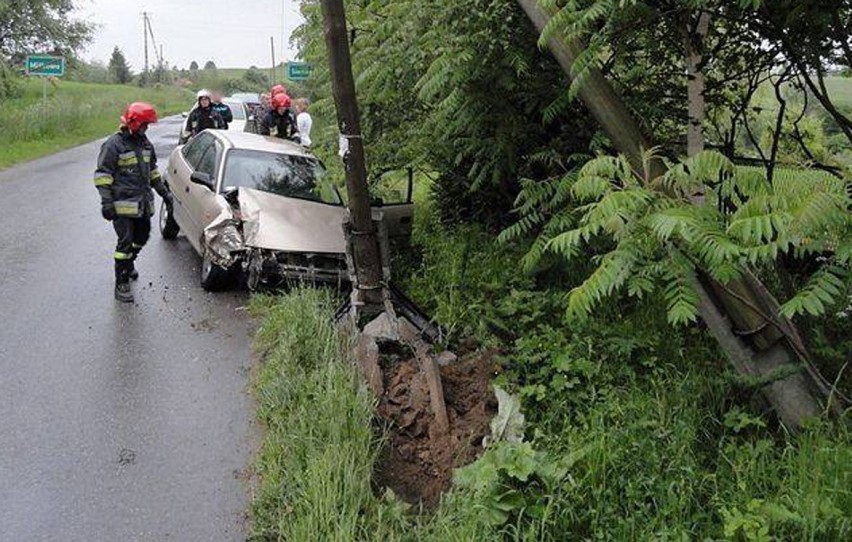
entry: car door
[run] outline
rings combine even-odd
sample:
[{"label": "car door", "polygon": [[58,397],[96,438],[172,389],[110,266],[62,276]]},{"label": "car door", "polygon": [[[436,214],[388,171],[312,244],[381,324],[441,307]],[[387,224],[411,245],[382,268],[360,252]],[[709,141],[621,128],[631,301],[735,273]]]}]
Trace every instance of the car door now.
[{"label": "car door", "polygon": [[191,182],[190,177],[200,161],[205,151],[213,142],[213,137],[208,134],[201,134],[184,145],[179,147],[171,154],[168,169],[166,173],[167,181],[175,198],[174,217],[183,232],[189,232],[192,228],[192,221],[187,212],[186,201],[191,192],[190,188]]},{"label": "car door", "polygon": [[371,187],[371,191],[378,196],[381,203],[372,205],[373,211],[382,211],[382,219],[389,237],[393,241],[406,240],[410,238],[412,232],[414,207],[412,200],[413,188],[413,170],[409,169],[404,176],[399,174],[389,175],[381,179]]},{"label": "car door", "polygon": [[191,201],[204,187],[192,182],[191,177],[192,173],[197,170],[207,150],[213,146],[215,138],[207,132],[202,132],[172,154],[168,176],[169,183],[176,201],[174,209],[175,220],[196,250],[200,250],[198,243],[199,234],[198,225],[198,218],[194,216],[192,211],[196,206],[192,205]]},{"label": "car door", "polygon": [[194,183],[189,184],[188,198],[186,198],[186,210],[193,223],[191,232],[187,232],[187,235],[198,251],[202,253],[201,238],[204,230],[221,212],[226,204],[223,198],[217,194],[217,181],[224,148],[220,141],[214,138],[211,144],[207,146],[194,171],[207,174],[213,182],[213,188]]}]

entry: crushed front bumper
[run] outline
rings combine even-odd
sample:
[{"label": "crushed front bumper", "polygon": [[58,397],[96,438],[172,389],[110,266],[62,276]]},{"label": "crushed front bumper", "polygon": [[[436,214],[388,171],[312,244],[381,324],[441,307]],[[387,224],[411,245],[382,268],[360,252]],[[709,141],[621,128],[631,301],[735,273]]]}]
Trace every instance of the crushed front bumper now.
[{"label": "crushed front bumper", "polygon": [[263,284],[272,286],[286,281],[303,282],[317,284],[335,285],[340,288],[349,283],[349,276],[344,255],[332,254],[296,253],[273,251],[262,249],[251,249],[243,256],[243,266],[247,279],[247,283],[250,289],[255,289]]}]

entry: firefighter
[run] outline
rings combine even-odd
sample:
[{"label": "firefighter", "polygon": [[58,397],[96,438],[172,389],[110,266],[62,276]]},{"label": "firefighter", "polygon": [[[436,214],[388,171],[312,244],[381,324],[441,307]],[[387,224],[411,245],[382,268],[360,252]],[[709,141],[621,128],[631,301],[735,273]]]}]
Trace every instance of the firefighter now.
[{"label": "firefighter", "polygon": [[260,127],[260,135],[269,135],[283,139],[294,139],[298,138],[298,128],[294,117],[290,109],[291,101],[287,94],[279,93],[272,98],[272,109],[261,122]]},{"label": "firefighter", "polygon": [[173,199],[158,170],[155,150],[146,135],[147,127],[158,120],[154,107],[146,103],[137,102],[128,106],[121,118],[120,130],[105,141],[101,147],[93,180],[101,199],[101,213],[104,219],[111,221],[117,235],[117,243],[114,256],[115,264],[115,298],[122,302],[133,302],[134,298],[130,288],[130,280],[139,279],[133,262],[149,238],[150,228],[150,218],[154,212],[153,187],[171,210]]},{"label": "firefighter", "polygon": [[221,116],[215,109],[212,104],[211,95],[210,91],[203,89],[197,92],[197,106],[190,113],[187,119],[180,143],[184,143],[205,129],[223,129],[225,124]]}]

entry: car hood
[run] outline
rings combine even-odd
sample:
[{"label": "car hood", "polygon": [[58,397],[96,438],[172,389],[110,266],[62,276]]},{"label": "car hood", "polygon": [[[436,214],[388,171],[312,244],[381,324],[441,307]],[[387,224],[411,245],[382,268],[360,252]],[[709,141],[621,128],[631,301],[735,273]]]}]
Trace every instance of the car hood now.
[{"label": "car hood", "polygon": [[344,207],[285,197],[249,188],[240,188],[238,197],[243,225],[244,245],[251,247],[290,252],[331,253],[345,253],[345,243],[342,225],[346,217],[346,211]]}]

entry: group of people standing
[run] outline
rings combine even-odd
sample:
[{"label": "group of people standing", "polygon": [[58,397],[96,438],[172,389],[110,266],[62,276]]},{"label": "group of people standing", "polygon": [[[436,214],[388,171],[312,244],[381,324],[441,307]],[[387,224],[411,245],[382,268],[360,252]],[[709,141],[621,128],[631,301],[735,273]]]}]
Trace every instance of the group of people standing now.
[{"label": "group of people standing", "polygon": [[[312,118],[308,112],[309,104],[308,100],[303,98],[293,101],[288,94],[285,85],[275,85],[270,92],[261,94],[261,102],[253,111],[253,122],[247,124],[246,130],[269,136],[296,141],[307,147],[311,145],[310,133],[312,126]],[[181,144],[206,129],[228,129],[228,125],[233,121],[233,114],[229,106],[222,102],[221,93],[202,90],[197,93],[197,106],[189,113],[181,139]]]},{"label": "group of people standing", "polygon": [[[116,249],[114,254],[115,298],[120,301],[130,303],[135,300],[129,283],[139,277],[134,262],[149,238],[154,207],[153,190],[161,196],[170,213],[174,199],[157,166],[156,152],[146,134],[149,126],[159,120],[153,105],[142,102],[135,102],[127,107],[121,117],[119,130],[105,141],[101,147],[94,176],[94,184],[99,193],[102,217],[113,225],[117,238]],[[259,134],[298,141],[305,146],[310,146],[311,117],[307,111],[309,104],[307,100],[300,99],[293,102],[282,85],[276,85],[262,101],[254,113]],[[181,144],[206,129],[226,129],[233,120],[233,113],[219,93],[202,90],[197,93],[197,105],[189,114],[181,136]]]},{"label": "group of people standing", "polygon": [[257,132],[262,135],[267,135],[284,139],[298,139],[302,145],[307,147],[311,145],[310,133],[312,126],[312,118],[308,112],[309,104],[307,99],[301,98],[293,101],[287,93],[287,89],[282,85],[275,85],[270,92],[261,95],[261,103],[254,116],[258,119]]}]

